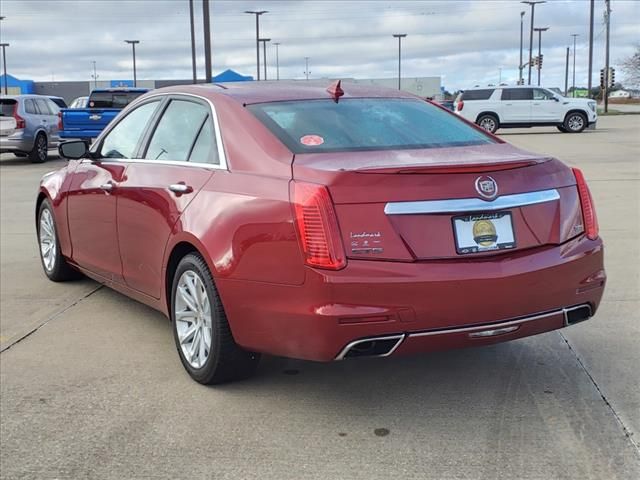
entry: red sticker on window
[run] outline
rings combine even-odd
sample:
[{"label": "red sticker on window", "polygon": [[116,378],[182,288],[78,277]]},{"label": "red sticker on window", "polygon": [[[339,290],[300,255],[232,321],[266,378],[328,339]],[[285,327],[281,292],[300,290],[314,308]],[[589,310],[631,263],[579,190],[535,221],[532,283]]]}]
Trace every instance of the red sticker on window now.
[{"label": "red sticker on window", "polygon": [[305,135],[300,138],[300,143],[307,146],[316,146],[321,145],[325,142],[324,141],[323,137],[316,135]]}]

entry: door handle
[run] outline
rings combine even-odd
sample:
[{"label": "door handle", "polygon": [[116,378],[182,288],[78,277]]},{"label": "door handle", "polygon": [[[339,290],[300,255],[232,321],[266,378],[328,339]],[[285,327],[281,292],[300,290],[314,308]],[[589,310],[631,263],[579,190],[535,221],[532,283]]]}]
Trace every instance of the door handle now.
[{"label": "door handle", "polygon": [[173,192],[177,195],[180,195],[190,193],[193,191],[193,188],[183,183],[178,183],[176,184],[172,184],[168,186],[169,190]]},{"label": "door handle", "polygon": [[113,190],[114,186],[115,185],[111,182],[108,182],[101,185],[100,184],[100,189],[104,191],[109,192]]}]

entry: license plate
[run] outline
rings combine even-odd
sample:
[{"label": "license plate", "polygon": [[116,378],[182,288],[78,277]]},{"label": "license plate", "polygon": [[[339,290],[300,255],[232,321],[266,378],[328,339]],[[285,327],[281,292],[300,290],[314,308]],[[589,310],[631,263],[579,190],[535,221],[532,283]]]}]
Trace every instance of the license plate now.
[{"label": "license plate", "polygon": [[495,213],[482,213],[453,217],[453,222],[454,236],[456,244],[456,250],[458,254],[469,254],[495,250],[512,249],[516,246],[512,222],[512,217],[510,212],[497,212]]}]

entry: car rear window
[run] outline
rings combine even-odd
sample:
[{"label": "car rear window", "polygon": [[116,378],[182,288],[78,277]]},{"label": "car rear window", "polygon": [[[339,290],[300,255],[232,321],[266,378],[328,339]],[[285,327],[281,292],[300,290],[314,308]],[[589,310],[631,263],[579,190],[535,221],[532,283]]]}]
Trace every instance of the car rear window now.
[{"label": "car rear window", "polygon": [[477,90],[470,90],[463,92],[462,96],[462,100],[466,101],[481,100],[485,100],[489,99],[495,90],[496,89],[479,89]]},{"label": "car rear window", "polygon": [[255,104],[248,107],[293,153],[316,153],[344,151],[389,150],[452,147],[496,143],[493,139],[440,108],[420,100],[385,98],[342,99],[337,103],[332,100],[291,101]]},{"label": "car rear window", "polygon": [[88,104],[88,108],[123,108],[133,101],[135,99],[143,94],[145,92],[137,91],[127,92],[124,91],[120,92],[95,92],[90,95]]},{"label": "car rear window", "polygon": [[13,99],[1,99],[0,102],[0,116],[13,116],[14,109],[17,102]]}]

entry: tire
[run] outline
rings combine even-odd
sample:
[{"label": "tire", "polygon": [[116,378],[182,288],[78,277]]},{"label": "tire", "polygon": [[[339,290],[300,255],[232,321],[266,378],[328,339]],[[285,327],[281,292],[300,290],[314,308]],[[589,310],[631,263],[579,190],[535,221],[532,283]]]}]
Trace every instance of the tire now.
[{"label": "tire", "polygon": [[259,361],[259,355],[242,349],[235,342],[218,293],[206,262],[197,254],[191,253],[182,258],[177,267],[172,282],[170,311],[175,343],[183,366],[194,380],[202,384],[217,384],[247,378],[255,372]]},{"label": "tire", "polygon": [[558,126],[556,127],[560,132],[564,133],[568,133],[568,131],[563,127],[565,126]]},{"label": "tire", "polygon": [[498,119],[495,115],[489,114],[484,114],[477,119],[476,124],[485,130],[491,133],[495,133],[499,127],[499,123]]},{"label": "tire", "polygon": [[[80,273],[71,267],[63,256],[61,252],[59,240],[55,223],[54,213],[49,201],[45,199],[39,207],[36,227],[41,261],[45,275],[51,280],[55,282],[61,282],[81,277]],[[51,245],[48,249],[46,245]]]},{"label": "tire", "polygon": [[48,154],[48,147],[47,138],[44,133],[38,133],[35,139],[33,148],[28,155],[29,159],[32,163],[43,163],[47,160]]},{"label": "tire", "polygon": [[14,154],[17,158],[18,157],[22,158],[27,157],[28,154],[20,152],[14,152]]},{"label": "tire", "polygon": [[587,126],[587,119],[586,115],[580,112],[570,112],[566,117],[563,126],[568,133],[579,133],[583,131]]}]

